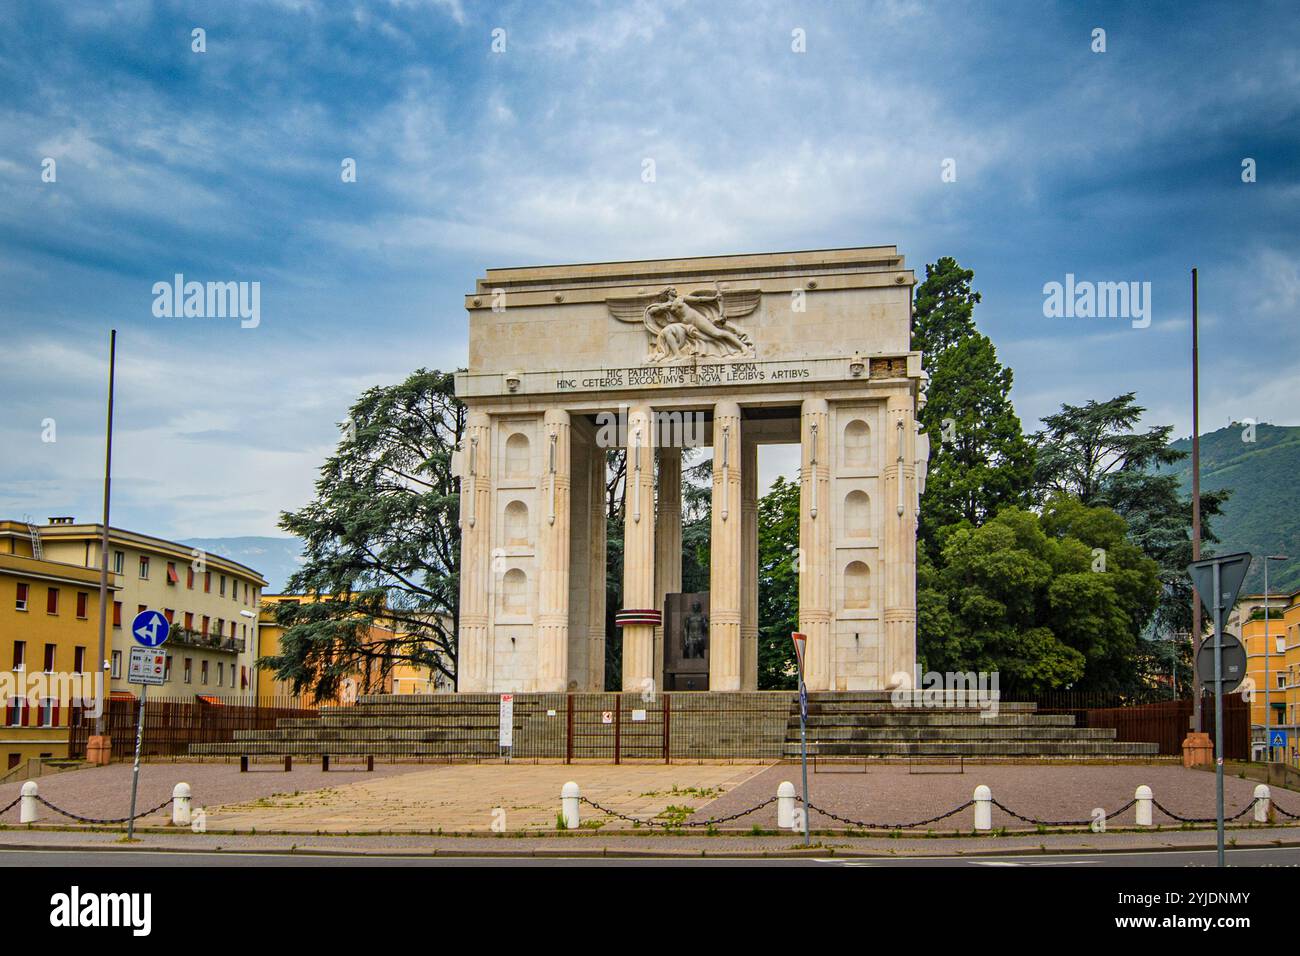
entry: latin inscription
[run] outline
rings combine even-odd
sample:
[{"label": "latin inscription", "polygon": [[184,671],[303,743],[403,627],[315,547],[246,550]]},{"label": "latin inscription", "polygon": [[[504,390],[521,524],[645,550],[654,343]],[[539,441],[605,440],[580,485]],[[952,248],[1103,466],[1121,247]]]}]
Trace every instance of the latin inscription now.
[{"label": "latin inscription", "polygon": [[792,381],[812,379],[813,373],[808,365],[798,364],[741,362],[694,365],[660,366],[643,366],[607,369],[576,377],[569,373],[554,380],[554,388],[558,391],[584,391],[629,388],[720,385],[772,381]]}]

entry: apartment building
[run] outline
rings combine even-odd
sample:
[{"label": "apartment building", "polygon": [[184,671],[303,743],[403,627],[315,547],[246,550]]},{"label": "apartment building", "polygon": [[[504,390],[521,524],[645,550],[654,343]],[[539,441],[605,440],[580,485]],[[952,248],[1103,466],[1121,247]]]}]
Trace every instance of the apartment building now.
[{"label": "apartment building", "polygon": [[[1240,599],[1235,610],[1240,629],[1240,636],[1247,652],[1248,675],[1253,682],[1254,694],[1251,710],[1252,720],[1252,751],[1257,759],[1265,759],[1268,752],[1266,730],[1281,730],[1287,733],[1287,748],[1273,748],[1271,757],[1300,767],[1300,591],[1271,595],[1266,605],[1262,595],[1248,595]],[[1231,620],[1228,630],[1233,631]]]},{"label": "apartment building", "polygon": [[[196,695],[218,698],[257,695],[258,607],[266,581],[257,571],[219,555],[144,534],[111,527],[109,538],[109,568],[118,585],[110,612],[109,650],[110,688],[118,697],[136,694],[136,688],[126,682],[127,661],[132,640],[128,630],[134,615],[147,608],[161,611],[171,624],[166,650],[166,683],[150,691],[151,695],[182,697]],[[102,525],[58,517],[39,527],[16,521],[0,521],[0,553],[31,557],[92,570],[98,582]]]},{"label": "apartment building", "polygon": [[[68,755],[69,723],[74,709],[100,693],[94,681],[98,646],[99,571],[0,550],[0,693],[3,714],[0,724],[0,757],[6,770],[12,770],[30,758],[62,758]],[[120,585],[116,575],[110,577],[110,590],[115,597]]]}]

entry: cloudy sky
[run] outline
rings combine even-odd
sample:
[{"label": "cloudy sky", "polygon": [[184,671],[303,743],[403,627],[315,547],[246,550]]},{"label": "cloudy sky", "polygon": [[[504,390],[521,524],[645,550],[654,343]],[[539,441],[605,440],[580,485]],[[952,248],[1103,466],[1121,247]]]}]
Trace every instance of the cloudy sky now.
[{"label": "cloudy sky", "polygon": [[[916,4],[908,2],[481,3],[409,0],[173,3],[98,0],[84,3],[5,3],[0,23],[0,517],[98,516],[108,329],[119,331],[114,524],[172,537],[275,533],[278,511],[303,504],[350,401],[368,385],[396,381],[415,368],[464,365],[467,327],[461,298],[486,267],[896,243],[916,271],[945,254],[974,269],[983,300],[976,317],[1016,373],[1015,401],[1028,430],[1056,406],[1136,390],[1151,419],[1189,433],[1189,268],[1201,267],[1203,423],[1207,431],[1237,418],[1300,424],[1300,160],[1300,24],[1288,4]],[[179,273],[198,281],[260,282],[261,322],[154,316],[152,285]],[[1045,317],[1043,286],[1070,273],[1082,280],[1151,283],[1151,321]],[[356,160],[356,182],[341,177],[343,159]],[[655,182],[641,180],[644,159],[655,160]],[[1095,28],[1105,29],[1105,52],[1093,52]],[[205,30],[206,52],[194,52],[194,29]],[[1249,157],[1258,181],[1241,181]]]}]

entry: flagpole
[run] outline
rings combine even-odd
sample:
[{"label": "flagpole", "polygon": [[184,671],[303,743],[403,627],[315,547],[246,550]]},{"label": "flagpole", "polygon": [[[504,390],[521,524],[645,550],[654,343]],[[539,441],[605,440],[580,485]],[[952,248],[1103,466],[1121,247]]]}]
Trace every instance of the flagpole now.
[{"label": "flagpole", "polygon": [[101,538],[98,637],[98,656],[101,680],[95,729],[96,735],[102,738],[105,732],[109,674],[109,662],[106,657],[107,647],[107,618],[109,594],[108,590],[110,521],[111,472],[115,379],[115,353],[116,329],[110,331],[109,377],[108,388]]},{"label": "flagpole", "polygon": [[[1192,510],[1192,562],[1201,560],[1200,467],[1199,438],[1199,367],[1198,344],[1198,271],[1194,267],[1191,271],[1192,289],[1192,472],[1191,480]],[[1194,586],[1192,598],[1192,649],[1193,670],[1201,644],[1202,621],[1200,597]],[[1196,732],[1203,732],[1202,695],[1199,681],[1193,681],[1193,727]]]}]

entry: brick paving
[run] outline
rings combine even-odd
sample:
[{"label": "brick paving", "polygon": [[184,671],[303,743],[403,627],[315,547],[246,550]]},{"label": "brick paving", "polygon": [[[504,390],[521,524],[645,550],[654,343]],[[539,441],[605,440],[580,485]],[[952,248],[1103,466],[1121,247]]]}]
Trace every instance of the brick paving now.
[{"label": "brick paving", "polygon": [[[697,822],[724,817],[770,799],[783,779],[799,785],[799,765],[496,765],[377,764],[373,773],[338,771],[323,775],[318,765],[299,764],[289,775],[269,764],[242,775],[235,763],[150,763],[142,766],[139,807],[148,808],[163,802],[181,779],[193,786],[196,807],[206,807],[210,829],[311,834],[362,834],[368,832],[489,833],[501,807],[508,831],[554,835],[560,785],[572,778],[588,798],[639,820],[660,819],[670,805],[694,812],[686,819]],[[969,800],[976,785],[990,785],[995,799],[1022,814],[1041,820],[1088,820],[1095,806],[1111,811],[1129,801],[1139,783],[1152,787],[1156,800],[1182,816],[1211,817],[1214,811],[1214,774],[1170,765],[967,765],[965,773],[910,773],[907,765],[879,764],[862,773],[849,766],[810,772],[811,802],[850,819],[874,823],[905,823],[942,813]],[[40,778],[41,796],[83,816],[105,818],[127,814],[131,766],[116,764]],[[771,805],[724,825],[724,835],[661,834],[666,840],[702,839],[716,851],[722,838],[753,850],[757,838],[779,847],[791,845],[791,837],[735,837],[753,828],[774,829],[776,809]],[[646,836],[646,829],[582,806],[583,819],[613,840]],[[1255,782],[1230,776],[1225,779],[1226,807],[1230,817],[1252,800]],[[970,808],[931,827],[936,832],[970,831],[974,814]],[[1033,827],[994,809],[993,826],[1024,831],[1038,841]],[[1272,788],[1276,804],[1300,814],[1300,793]],[[40,824],[61,826],[73,823],[42,807]],[[18,795],[21,783],[0,785],[0,807]],[[168,822],[169,808],[139,822],[144,829]],[[1107,821],[1112,827],[1133,825],[1133,810]],[[814,812],[813,829],[842,827]],[[0,823],[15,826],[19,813],[16,807],[0,816]],[[1178,826],[1157,810],[1156,824]],[[31,831],[9,830],[7,842]],[[1300,841],[1300,828],[1287,831]]]},{"label": "brick paving", "polygon": [[[195,807],[260,799],[282,792],[309,791],[345,785],[360,776],[389,777],[427,770],[429,765],[376,763],[373,773],[354,773],[349,766],[322,774],[319,764],[297,763],[291,773],[283,773],[281,764],[254,764],[249,773],[240,773],[238,763],[215,763],[147,762],[141,764],[137,810],[149,809],[169,798],[176,783],[184,781],[192,786]],[[114,763],[102,768],[86,768],[37,778],[40,795],[51,803],[85,817],[104,819],[125,817],[129,811],[132,764]],[[20,794],[22,782],[0,784],[0,808],[7,805]],[[138,822],[138,826],[170,821],[170,805],[166,809]],[[73,822],[41,806],[41,822]],[[20,812],[16,806],[0,816],[0,823],[17,824]]]},{"label": "brick paving", "polygon": [[[809,768],[810,803],[857,822],[902,824],[932,817],[971,800],[976,785],[989,785],[994,799],[1020,815],[1043,821],[1089,821],[1094,808],[1101,807],[1109,814],[1131,800],[1138,785],[1150,786],[1155,800],[1182,817],[1213,817],[1215,813],[1215,774],[1174,765],[966,765],[964,773],[939,773],[950,768],[937,765],[917,767],[914,773],[903,764],[877,764],[862,772],[862,765],[843,764],[831,770]],[[775,795],[779,783],[788,780],[800,791],[800,765],[775,765],[711,803],[691,819],[704,820],[729,815]],[[1225,780],[1225,814],[1233,815],[1252,801],[1256,782],[1227,776]],[[934,830],[970,829],[973,825],[973,807],[931,826]],[[1276,803],[1292,813],[1300,813],[1300,794],[1274,787],[1270,789]],[[771,826],[776,808],[769,807],[730,824]],[[1016,829],[1034,828],[994,807],[992,826]],[[813,829],[844,826],[813,810],[810,821]],[[1132,826],[1135,812],[1130,808],[1117,818],[1107,818],[1110,826]],[[1152,821],[1158,825],[1178,825],[1174,820],[1155,809]]]},{"label": "brick paving", "polygon": [[[765,769],[763,765],[661,765],[459,764],[453,765],[375,764],[375,772],[321,772],[318,765],[299,764],[291,773],[275,772],[276,764],[261,764],[256,772],[239,773],[237,764],[143,764],[138,808],[149,809],[170,797],[174,783],[183,780],[192,786],[195,808],[204,807],[209,829],[319,833],[368,832],[440,832],[492,831],[495,824],[513,830],[555,829],[561,788],[568,779],[580,781],[584,796],[641,821],[653,819],[670,807],[694,810]],[[40,796],[86,818],[118,818],[128,813],[131,766],[124,763],[39,778]],[[170,807],[140,820],[138,826],[161,825],[170,820]],[[41,807],[41,824],[73,825],[72,821]],[[17,797],[21,783],[0,787],[0,807]],[[603,816],[602,828],[615,829],[636,826],[632,822]],[[17,823],[19,810],[15,807],[0,816],[0,823]]]}]

